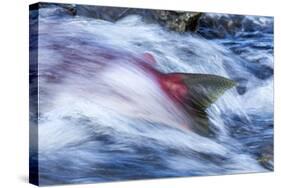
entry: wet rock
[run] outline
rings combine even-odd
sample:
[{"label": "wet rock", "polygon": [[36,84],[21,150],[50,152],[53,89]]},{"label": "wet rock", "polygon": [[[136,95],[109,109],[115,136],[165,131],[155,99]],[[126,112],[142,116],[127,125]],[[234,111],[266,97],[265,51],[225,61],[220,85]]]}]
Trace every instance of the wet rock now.
[{"label": "wet rock", "polygon": [[258,160],[259,163],[265,168],[269,170],[273,170],[274,169],[273,160],[273,144],[269,144],[271,145],[268,145],[263,148],[262,149],[260,155],[257,160]]},{"label": "wet rock", "polygon": [[178,32],[193,31],[197,30],[198,21],[201,15],[201,13],[186,12],[180,11],[157,10],[147,9],[125,8],[106,7],[98,6],[86,6],[76,5],[76,15],[91,17],[105,20],[114,22],[126,16],[131,15],[138,15],[142,16],[145,21],[156,22],[163,26],[167,28]]},{"label": "wet rock", "polygon": [[183,11],[156,10],[150,9],[144,9],[130,8],[118,7],[98,6],[66,4],[55,4],[51,3],[49,4],[44,3],[40,5],[40,8],[45,8],[53,6],[57,6],[65,9],[69,14],[73,15],[82,16],[114,22],[125,17],[129,15],[138,15],[142,17],[144,21],[152,23],[157,23],[166,28],[174,31],[181,32],[192,31],[196,31],[198,24],[200,16],[201,18],[202,13],[189,12]]},{"label": "wet rock", "polygon": [[100,19],[112,22],[114,22],[124,17],[130,13],[128,12],[133,12],[133,11],[127,8],[116,8],[97,6],[92,6],[76,5],[75,10],[76,8],[76,15],[81,16],[89,17],[93,18]]},{"label": "wet rock", "polygon": [[192,31],[196,31],[198,24],[199,19],[202,14],[203,13],[200,13],[188,12],[178,11],[157,10],[154,13],[156,20],[158,20],[161,24],[170,29],[179,32]]},{"label": "wet rock", "polygon": [[[229,35],[234,35],[240,30],[242,26],[241,21],[242,23],[243,16],[235,15],[228,15],[214,16],[214,17],[204,15],[201,20],[200,18],[200,24],[199,22],[200,27],[199,32],[202,35],[207,38],[224,38]],[[207,29],[204,28],[209,28]]]},{"label": "wet rock", "polygon": [[239,95],[244,95],[246,93],[247,89],[247,87],[245,86],[239,86],[237,87],[236,88],[236,89]]},{"label": "wet rock", "polygon": [[238,86],[236,88],[238,94],[240,95],[244,95],[247,91],[247,85],[248,81],[246,79],[240,78],[235,80],[238,84]]},{"label": "wet rock", "polygon": [[77,13],[76,6],[71,4],[64,4],[63,6],[67,11],[68,9],[69,14],[74,15],[78,14]]},{"label": "wet rock", "polygon": [[[257,31],[267,33],[272,33],[273,31],[273,23],[269,17],[263,17],[262,20],[260,16],[248,16],[228,14],[203,14],[200,19],[198,33],[207,38],[224,38],[230,36],[235,36],[240,35],[246,37],[252,37],[250,38],[256,37],[257,33],[256,34]],[[255,32],[253,36],[253,33],[249,34],[249,32]],[[267,24],[262,24],[263,22]]]}]

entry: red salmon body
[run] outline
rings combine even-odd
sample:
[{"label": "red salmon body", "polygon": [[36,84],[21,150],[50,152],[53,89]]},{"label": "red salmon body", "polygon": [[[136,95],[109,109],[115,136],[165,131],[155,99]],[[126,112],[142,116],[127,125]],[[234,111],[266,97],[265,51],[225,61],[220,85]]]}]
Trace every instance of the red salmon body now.
[{"label": "red salmon body", "polygon": [[188,93],[188,88],[186,84],[184,83],[182,75],[178,74],[166,74],[159,71],[156,68],[152,67],[156,64],[156,61],[152,54],[148,53],[143,53],[142,58],[146,63],[140,65],[144,71],[149,73],[156,79],[159,84],[160,87],[167,96],[175,102],[179,103],[183,102],[183,101],[185,97]]}]

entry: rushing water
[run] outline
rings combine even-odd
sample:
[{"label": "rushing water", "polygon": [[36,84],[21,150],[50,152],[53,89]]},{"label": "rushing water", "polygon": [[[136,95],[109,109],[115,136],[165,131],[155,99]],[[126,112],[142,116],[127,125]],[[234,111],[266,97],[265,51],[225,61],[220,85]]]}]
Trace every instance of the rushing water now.
[{"label": "rushing water", "polygon": [[[31,161],[39,160],[40,185],[48,185],[64,183],[83,183],[152,178],[261,172],[273,169],[272,159],[263,163],[259,159],[272,151],[273,141],[273,19],[269,17],[241,16],[232,16],[220,14],[207,14],[201,19],[198,32],[181,34],[170,32],[155,24],[145,23],[139,16],[128,16],[115,23],[78,16],[69,16],[62,9],[56,7],[40,9],[38,53],[39,89],[39,126],[38,154],[35,148],[31,147]],[[145,52],[152,53],[157,62],[154,66],[159,70],[166,73],[173,72],[204,73],[220,75],[235,80],[239,86],[228,91],[214,104],[207,110],[211,128],[215,134],[211,136],[201,136],[192,132],[183,132],[170,126],[180,124],[187,118],[184,114],[159,88],[153,79],[130,62]],[[222,22],[230,23],[223,27],[216,27]],[[37,22],[31,17],[31,25]],[[31,43],[31,52],[35,48]],[[31,123],[31,128],[38,125]],[[31,15],[37,15],[34,10]]]}]

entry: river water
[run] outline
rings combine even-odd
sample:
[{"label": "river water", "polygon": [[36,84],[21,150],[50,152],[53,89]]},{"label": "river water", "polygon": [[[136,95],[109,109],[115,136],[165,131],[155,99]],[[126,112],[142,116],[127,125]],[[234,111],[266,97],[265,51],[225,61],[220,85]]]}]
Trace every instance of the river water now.
[{"label": "river water", "polygon": [[[219,175],[242,173],[265,172],[273,169],[272,149],[273,141],[273,17],[239,16],[220,14],[205,14],[201,19],[198,32],[181,34],[165,30],[157,24],[146,23],[137,15],[128,16],[114,23],[96,19],[69,15],[61,8],[53,7],[41,9],[39,14],[38,63],[38,72],[39,106],[38,125],[32,121],[30,127],[38,126],[38,152],[32,144],[30,150],[31,166],[39,160],[39,181],[41,185],[48,185],[70,183],[87,183],[126,180],[171,177]],[[193,132],[184,132],[170,126],[180,124],[188,117],[159,89],[154,79],[129,62],[146,52],[152,53],[157,62],[154,67],[164,73],[177,72],[214,74],[235,80],[238,84],[235,88],[229,90],[207,109],[211,128],[215,134],[211,136],[202,136]],[[38,12],[32,11],[30,24],[36,24],[35,16]],[[35,51],[35,44],[31,43],[31,52]],[[36,33],[32,33],[30,38],[36,37]],[[36,77],[31,77],[31,85]]]}]

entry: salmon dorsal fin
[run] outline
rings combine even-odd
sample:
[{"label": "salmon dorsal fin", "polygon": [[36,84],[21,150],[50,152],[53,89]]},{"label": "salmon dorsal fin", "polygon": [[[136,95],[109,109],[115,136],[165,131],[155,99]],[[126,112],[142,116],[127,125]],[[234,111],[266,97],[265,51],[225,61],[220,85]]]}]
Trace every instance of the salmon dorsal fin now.
[{"label": "salmon dorsal fin", "polygon": [[146,52],[142,54],[142,58],[148,63],[154,65],[156,64],[156,61],[154,57],[151,53],[147,52]]}]

